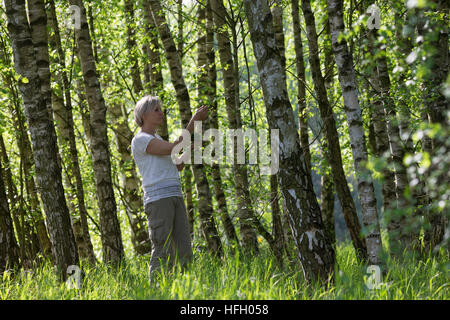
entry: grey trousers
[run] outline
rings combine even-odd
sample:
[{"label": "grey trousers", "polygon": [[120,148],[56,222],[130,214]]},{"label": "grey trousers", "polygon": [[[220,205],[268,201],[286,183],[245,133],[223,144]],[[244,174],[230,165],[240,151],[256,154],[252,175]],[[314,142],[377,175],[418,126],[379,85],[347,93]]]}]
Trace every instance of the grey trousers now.
[{"label": "grey trousers", "polygon": [[183,266],[192,259],[192,251],[189,226],[185,205],[182,197],[169,197],[145,204],[145,210],[148,220],[149,232],[152,245],[152,250],[149,269],[150,283],[151,281],[153,272],[160,269],[161,263],[168,263],[171,268],[176,261],[181,263]]}]

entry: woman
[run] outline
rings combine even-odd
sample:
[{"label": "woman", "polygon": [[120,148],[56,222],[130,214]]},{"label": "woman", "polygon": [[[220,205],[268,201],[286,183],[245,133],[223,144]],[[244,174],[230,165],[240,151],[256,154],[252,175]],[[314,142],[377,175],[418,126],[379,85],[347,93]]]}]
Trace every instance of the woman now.
[{"label": "woman", "polygon": [[[158,97],[146,96],[137,102],[134,111],[134,118],[141,131],[133,138],[131,145],[132,153],[142,178],[142,185],[144,192],[144,205],[148,220],[152,250],[149,270],[150,284],[155,271],[160,269],[160,263],[168,263],[172,266],[177,259],[184,264],[192,259],[192,253],[189,226],[181,188],[180,180],[178,171],[182,170],[184,164],[174,165],[170,155],[175,145],[181,142],[182,137],[172,143],[166,141],[156,134],[156,130],[163,122],[162,104]],[[201,106],[193,116],[186,129],[192,134],[194,129],[194,121],[202,121],[207,118],[208,110],[206,106]]]}]

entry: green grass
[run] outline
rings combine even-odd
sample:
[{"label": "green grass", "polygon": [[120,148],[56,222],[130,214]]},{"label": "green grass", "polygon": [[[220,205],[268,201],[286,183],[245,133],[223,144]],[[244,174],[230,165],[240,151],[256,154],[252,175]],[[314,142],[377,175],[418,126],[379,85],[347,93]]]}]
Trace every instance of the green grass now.
[{"label": "green grass", "polygon": [[218,299],[449,299],[448,252],[441,254],[439,258],[429,258],[423,261],[407,258],[400,262],[388,262],[389,271],[382,282],[392,281],[391,287],[369,290],[365,284],[365,280],[370,274],[366,272],[366,267],[357,263],[351,243],[338,245],[335,284],[328,290],[315,286],[305,286],[301,270],[286,265],[282,270],[277,266],[265,247],[257,257],[247,258],[228,254],[221,260],[212,257],[205,253],[196,253],[193,261],[184,273],[174,272],[163,272],[161,280],[156,286],[150,287],[148,280],[148,267],[149,257],[137,257],[126,261],[125,265],[118,270],[113,270],[101,264],[94,268],[85,268],[86,276],[81,289],[71,289],[64,283],[60,283],[52,266],[47,264],[32,271],[19,270],[13,278],[10,273],[5,273],[0,281],[0,299]]}]

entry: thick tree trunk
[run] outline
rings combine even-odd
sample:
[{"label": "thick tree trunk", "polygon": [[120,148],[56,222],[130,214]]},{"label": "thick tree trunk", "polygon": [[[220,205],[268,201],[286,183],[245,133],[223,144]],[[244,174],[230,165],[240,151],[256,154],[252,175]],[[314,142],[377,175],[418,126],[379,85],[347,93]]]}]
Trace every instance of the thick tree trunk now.
[{"label": "thick tree trunk", "polygon": [[336,189],[344,216],[358,259],[364,261],[367,257],[367,253],[366,244],[361,232],[361,227],[358,218],[354,202],[348,186],[345,173],[343,169],[339,137],[337,130],[333,112],[328,99],[324,79],[321,72],[317,41],[318,37],[315,27],[315,19],[310,4],[310,0],[302,0],[302,10],[305,18],[309,49],[309,57],[314,87],[316,93],[319,109],[324,126],[324,130],[328,145],[328,161],[331,167],[332,174]]},{"label": "thick tree trunk", "polygon": [[28,0],[28,14],[32,39],[35,49],[36,61],[38,69],[38,73],[41,84],[41,88],[50,117],[52,119],[52,104],[51,93],[50,78],[49,59],[48,46],[47,23],[47,18],[45,10],[45,3],[41,0]]},{"label": "thick tree trunk", "polygon": [[90,142],[99,209],[99,218],[103,255],[103,262],[108,263],[119,264],[124,257],[124,252],[120,227],[117,215],[117,210],[112,183],[109,145],[107,133],[106,118],[106,113],[107,109],[105,103],[101,90],[96,68],[85,10],[82,0],[70,0],[70,4],[80,7],[80,14],[81,28],[75,30],[76,39],[78,47],[78,51],[83,77],[86,95],[89,106],[89,123],[91,138]]},{"label": "thick tree trunk", "polygon": [[[89,261],[92,265],[96,265],[96,259],[91,240],[87,218],[88,215],[84,199],[84,191],[80,168],[77,148],[76,144],[72,110],[72,104],[70,88],[68,78],[65,70],[65,55],[62,48],[60,34],[54,1],[49,0],[49,23],[54,31],[50,37],[50,45],[55,48],[58,54],[57,62],[61,68],[58,81],[62,79],[62,88],[59,96],[55,89],[54,96],[53,109],[59,135],[62,140],[63,148],[70,150],[64,162],[68,165],[67,175],[70,185],[73,188],[72,193],[76,195],[79,218],[73,220],[72,224],[80,258]],[[66,155],[65,151],[62,155]]]},{"label": "thick tree trunk", "polygon": [[344,32],[343,9],[343,4],[342,0],[328,0],[328,12],[330,24],[332,45],[338,71],[339,79],[342,92],[349,130],[350,142],[352,150],[356,175],[358,186],[358,193],[362,207],[363,223],[367,231],[366,237],[366,241],[369,263],[373,265],[379,265],[381,262],[382,244],[375,195],[371,173],[366,167],[368,159],[367,149],[366,145],[361,110],[358,97],[355,73],[353,67],[353,60],[352,55],[348,48],[345,38],[339,41],[339,35]]},{"label": "thick tree trunk", "polygon": [[273,129],[278,127],[280,138],[280,166],[278,178],[285,202],[292,232],[298,251],[298,255],[307,281],[320,280],[322,285],[326,284],[334,272],[335,253],[330,240],[329,234],[325,231],[319,206],[313,189],[311,177],[300,146],[295,124],[294,117],[287,93],[285,72],[282,66],[282,60],[275,41],[272,18],[267,2],[263,0],[252,1],[245,0],[244,4],[255,55],[264,96],[269,127]]},{"label": "thick tree trunk", "polygon": [[0,236],[0,275],[6,270],[15,268],[19,266],[19,248],[17,244],[14,232],[14,229],[9,209],[8,200],[6,194],[5,187],[3,179],[3,168],[2,161],[0,156]]},{"label": "thick tree trunk", "polygon": [[68,266],[78,264],[79,260],[74,237],[71,226],[69,213],[65,199],[61,176],[61,170],[57,162],[57,154],[56,135],[52,120],[49,116],[45,95],[41,90],[41,83],[39,78],[36,58],[29,26],[27,20],[25,6],[23,2],[12,0],[7,0],[5,3],[8,20],[8,28],[12,42],[16,72],[29,81],[23,81],[19,83],[34,150],[33,154],[36,168],[36,177],[45,211],[52,244],[52,251],[62,279],[66,279],[66,271]]},{"label": "thick tree trunk", "polygon": [[[25,118],[22,111],[17,82],[10,74],[5,77],[6,86],[12,97],[12,101],[9,105],[9,111],[12,116],[14,127],[19,129],[14,131],[19,151],[21,162],[21,168],[20,172],[24,171],[25,188],[28,196],[28,202],[31,207],[30,210],[25,210],[24,205],[23,188],[21,188],[21,194],[19,197],[13,189],[8,195],[10,199],[12,216],[18,232],[20,246],[21,259],[24,265],[27,258],[30,262],[35,259],[38,252],[40,250],[47,259],[52,259],[51,254],[51,245],[40,206],[33,174],[33,157],[30,143],[25,125]],[[1,58],[4,64],[10,66],[11,64],[9,53],[3,46]],[[9,163],[5,147],[1,146],[5,163]],[[7,178],[8,185],[14,186],[11,179]],[[12,174],[8,167],[7,174]],[[30,223],[34,220],[34,226]],[[28,217],[24,218],[27,213]],[[21,218],[19,222],[19,215]]]},{"label": "thick tree trunk", "polygon": [[[225,102],[230,129],[241,129],[241,119],[239,97],[239,80],[238,78],[239,72],[236,68],[236,61],[233,60],[233,56],[231,50],[231,45],[229,37],[228,26],[224,19],[227,10],[224,5],[222,0],[211,0],[211,6],[214,13],[214,23],[216,27],[220,61],[222,66],[225,95]],[[237,201],[237,214],[239,218],[240,227],[241,243],[245,252],[258,252],[258,247],[255,229],[253,227],[256,222],[249,194],[249,186],[246,167],[242,164],[238,164],[233,160],[233,172]],[[235,46],[236,44],[236,34],[234,34]],[[234,144],[235,150],[234,154],[236,154],[236,144]]]},{"label": "thick tree trunk", "polygon": [[[175,89],[183,127],[186,127],[192,116],[190,105],[190,100],[188,90],[183,77],[181,60],[174,42],[159,0],[147,0],[149,5],[161,39],[163,44],[170,70],[172,83]],[[199,198],[198,204],[199,208],[199,213],[203,234],[207,242],[210,251],[220,256],[223,252],[221,242],[216,227],[213,215],[211,196],[209,189],[209,185],[202,164],[194,164],[192,165]]]}]

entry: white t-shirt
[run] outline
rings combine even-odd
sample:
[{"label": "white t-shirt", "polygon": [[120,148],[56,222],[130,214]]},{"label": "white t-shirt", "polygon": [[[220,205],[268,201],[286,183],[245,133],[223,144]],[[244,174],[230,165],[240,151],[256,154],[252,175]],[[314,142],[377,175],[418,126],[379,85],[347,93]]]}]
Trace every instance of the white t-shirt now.
[{"label": "white t-shirt", "polygon": [[135,161],[142,177],[142,185],[144,192],[144,204],[164,198],[172,196],[182,196],[181,189],[181,185],[178,171],[176,166],[173,162],[170,155],[163,156],[147,154],[146,149],[150,141],[155,138],[162,139],[159,135],[152,135],[141,131],[132,139],[131,146],[131,150]]}]

